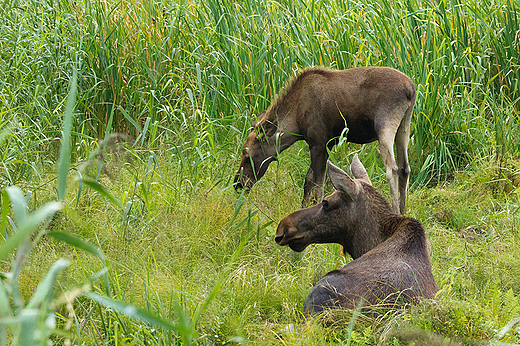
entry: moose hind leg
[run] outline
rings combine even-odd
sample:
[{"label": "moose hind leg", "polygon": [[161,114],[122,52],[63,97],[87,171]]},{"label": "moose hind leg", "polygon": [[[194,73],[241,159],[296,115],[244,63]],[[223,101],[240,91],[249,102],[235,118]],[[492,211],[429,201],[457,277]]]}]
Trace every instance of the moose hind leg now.
[{"label": "moose hind leg", "polygon": [[409,117],[405,117],[402,122],[398,130],[395,138],[398,169],[399,181],[399,205],[400,213],[404,215],[406,211],[406,202],[410,171],[410,167],[408,159],[408,146],[410,139],[410,122]]},{"label": "moose hind leg", "polygon": [[393,151],[393,145],[395,137],[395,132],[387,129],[388,130],[382,132],[379,136],[379,140],[380,152],[382,159],[384,165],[386,169],[386,175],[389,186],[390,195],[394,212],[399,213],[398,192],[398,168],[395,159]]}]

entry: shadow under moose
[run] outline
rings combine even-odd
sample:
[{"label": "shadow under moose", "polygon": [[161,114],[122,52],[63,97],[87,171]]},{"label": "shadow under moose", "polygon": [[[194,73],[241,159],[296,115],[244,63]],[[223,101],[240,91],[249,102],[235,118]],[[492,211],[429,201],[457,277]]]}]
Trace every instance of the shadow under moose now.
[{"label": "shadow under moose", "polygon": [[[304,140],[309,146],[311,163],[305,178],[302,206],[306,207],[322,200],[328,150],[337,143],[348,127],[345,138],[349,142],[363,144],[378,141],[382,160],[384,164],[394,211],[404,215],[406,208],[406,197],[410,170],[407,151],[410,138],[410,123],[416,97],[416,89],[411,79],[401,72],[391,68],[370,66],[341,70],[318,68],[306,69],[289,83],[287,87],[267,109],[258,115],[246,140],[241,155],[241,163],[234,180],[236,189],[245,188],[250,189],[265,173],[270,163],[283,151],[297,141]],[[394,157],[394,142],[397,151]]]},{"label": "shadow under moose", "polygon": [[336,191],[323,199],[322,203],[309,208],[298,210],[287,216],[279,223],[275,238],[276,243],[282,246],[287,245],[294,251],[303,251],[310,243],[338,243],[342,245],[344,253],[349,253],[354,260],[342,268],[328,273],[316,284],[306,299],[304,305],[304,313],[308,315],[332,308],[354,309],[360,304],[365,307],[383,304],[391,306],[417,302],[421,297],[432,299],[438,290],[431,268],[430,247],[423,227],[417,220],[396,214],[381,194],[373,187],[366,170],[355,154],[350,169],[354,179],[328,161],[328,175]]}]

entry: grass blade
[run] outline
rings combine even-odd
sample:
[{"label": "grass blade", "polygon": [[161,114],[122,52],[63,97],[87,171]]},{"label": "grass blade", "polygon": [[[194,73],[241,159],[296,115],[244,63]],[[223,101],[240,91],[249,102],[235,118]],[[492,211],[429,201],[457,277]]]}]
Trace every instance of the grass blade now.
[{"label": "grass blade", "polygon": [[23,193],[19,187],[15,186],[6,187],[6,191],[9,197],[16,221],[17,225],[24,223],[27,218],[27,205]]},{"label": "grass blade", "polygon": [[18,345],[33,345],[37,344],[38,323],[39,311],[36,309],[23,309],[19,316],[19,322],[21,322],[21,326],[18,339]]},{"label": "grass blade", "polygon": [[161,318],[157,317],[146,311],[138,308],[133,305],[110,299],[96,293],[92,292],[88,292],[84,295],[90,299],[108,308],[111,308],[118,312],[123,314],[131,318],[137,319],[154,326],[166,329],[166,330],[181,331],[179,326],[172,323]]},{"label": "grass blade", "polygon": [[123,209],[121,202],[116,199],[98,183],[94,181],[87,180],[83,180],[84,184],[88,186],[101,194],[106,198],[114,205],[120,208],[121,209]]},{"label": "grass blade", "polygon": [[11,312],[10,309],[9,302],[9,298],[7,294],[6,290],[2,281],[0,281],[0,318],[3,318],[9,316]]},{"label": "grass blade", "polygon": [[8,217],[9,211],[9,196],[7,192],[7,189],[4,189],[1,196],[2,200],[1,210],[0,229],[0,236],[4,236],[6,240],[7,238],[6,228],[9,216]]},{"label": "grass blade", "polygon": [[59,232],[49,232],[48,235],[56,239],[56,240],[63,241],[79,249],[92,254],[97,257],[104,261],[105,258],[103,252],[99,248],[88,243],[83,240],[72,235],[67,233]]},{"label": "grass blade", "polygon": [[64,117],[64,122],[62,132],[62,141],[58,166],[58,185],[57,190],[59,201],[64,200],[67,181],[67,177],[70,163],[70,140],[72,123],[77,90],[77,70],[74,68],[70,89],[68,94]]}]

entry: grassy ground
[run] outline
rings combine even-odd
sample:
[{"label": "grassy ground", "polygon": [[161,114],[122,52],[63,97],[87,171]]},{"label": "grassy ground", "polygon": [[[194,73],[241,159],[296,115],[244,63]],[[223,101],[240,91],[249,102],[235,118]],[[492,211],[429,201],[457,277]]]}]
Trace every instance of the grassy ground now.
[{"label": "grassy ground", "polygon": [[[436,334],[440,345],[444,338],[467,344],[481,344],[485,340],[493,340],[508,322],[520,315],[519,270],[518,190],[511,190],[507,181],[496,181],[493,168],[483,164],[456,177],[453,181],[431,188],[416,189],[409,197],[410,213],[425,225],[432,248],[433,273],[441,290],[435,301],[400,310],[384,311],[376,317],[360,317],[350,334],[351,313],[337,313],[308,321],[301,314],[304,298],[316,281],[327,272],[340,267],[350,261],[338,245],[312,245],[302,255],[278,246],[273,241],[276,224],[281,218],[297,208],[301,199],[300,176],[292,177],[301,161],[306,161],[306,152],[291,148],[247,197],[231,189],[223,190],[225,184],[213,184],[221,170],[209,166],[201,175],[207,178],[197,182],[188,182],[177,174],[176,165],[162,158],[140,187],[135,182],[143,182],[147,168],[147,158],[126,161],[115,155],[106,154],[108,170],[99,179],[123,205],[130,201],[132,205],[127,213],[111,204],[97,192],[87,189],[76,206],[77,182],[70,184],[64,207],[49,226],[49,230],[71,233],[102,249],[107,259],[112,298],[136,305],[164,319],[176,321],[180,318],[174,304],[180,304],[186,316],[193,316],[223,277],[218,294],[212,298],[195,327],[193,336],[198,344],[341,344],[350,339],[353,344],[407,344],[407,340],[431,340]],[[35,249],[20,279],[23,295],[28,299],[53,262],[62,256],[72,261],[70,268],[59,280],[60,291],[67,291],[85,283],[103,267],[98,258],[45,236]],[[88,301],[81,299],[75,304],[78,322],[72,329],[78,335],[74,342],[90,344],[107,342],[169,344],[169,334],[120,315],[109,324],[107,335],[95,329],[107,324]],[[520,343],[520,335],[514,326],[502,337],[501,342]],[[386,189],[384,173],[373,175],[374,184],[382,190]],[[104,280],[92,281],[92,290],[103,294],[106,290]],[[49,198],[44,188],[31,202]],[[234,167],[230,160],[223,174],[231,177]]]},{"label": "grassy ground", "polygon": [[[46,344],[47,339],[59,344],[185,344],[346,345],[520,344],[518,317],[520,313],[519,188],[520,184],[519,51],[519,6],[514,1],[243,1],[122,1],[32,2],[4,0],[0,6],[0,144],[1,214],[0,344]],[[433,273],[441,291],[435,300],[369,317],[338,311],[306,321],[301,312],[305,296],[320,276],[351,261],[337,245],[312,245],[301,255],[277,246],[272,239],[279,219],[300,207],[302,184],[309,162],[307,148],[300,142],[283,153],[249,195],[241,195],[230,187],[241,147],[254,115],[264,108],[298,68],[315,65],[342,68],[367,65],[394,66],[412,77],[418,89],[410,153],[412,172],[408,214],[424,223],[432,248]],[[376,187],[389,194],[376,145],[335,148],[332,159],[343,165],[357,151]]]}]

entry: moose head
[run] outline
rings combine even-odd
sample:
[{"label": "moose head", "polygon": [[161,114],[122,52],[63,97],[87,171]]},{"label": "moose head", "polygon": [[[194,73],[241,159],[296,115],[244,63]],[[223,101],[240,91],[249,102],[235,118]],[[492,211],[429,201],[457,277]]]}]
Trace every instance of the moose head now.
[{"label": "moose head", "polygon": [[355,259],[378,245],[388,237],[379,221],[387,215],[393,214],[393,210],[383,196],[372,187],[371,182],[365,169],[356,154],[353,159],[350,168],[353,178],[328,161],[328,175],[336,191],[323,199],[322,203],[311,207],[293,212],[281,221],[277,230],[275,240],[280,246],[287,245],[295,251],[303,251],[310,243],[340,243],[343,247],[343,251],[348,253]]}]

